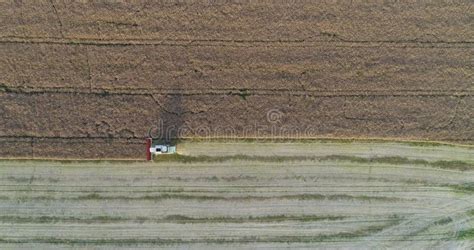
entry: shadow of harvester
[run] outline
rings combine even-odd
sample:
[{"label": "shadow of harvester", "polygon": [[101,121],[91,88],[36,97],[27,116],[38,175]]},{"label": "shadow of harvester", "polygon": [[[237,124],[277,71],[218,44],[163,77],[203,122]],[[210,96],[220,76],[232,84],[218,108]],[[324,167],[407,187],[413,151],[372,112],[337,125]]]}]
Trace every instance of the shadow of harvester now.
[{"label": "shadow of harvester", "polygon": [[183,95],[178,93],[172,93],[165,95],[152,95],[156,105],[159,110],[157,122],[148,132],[148,136],[153,139],[153,144],[165,144],[176,145],[177,142],[182,136],[186,131],[184,120],[184,108],[182,103]]}]

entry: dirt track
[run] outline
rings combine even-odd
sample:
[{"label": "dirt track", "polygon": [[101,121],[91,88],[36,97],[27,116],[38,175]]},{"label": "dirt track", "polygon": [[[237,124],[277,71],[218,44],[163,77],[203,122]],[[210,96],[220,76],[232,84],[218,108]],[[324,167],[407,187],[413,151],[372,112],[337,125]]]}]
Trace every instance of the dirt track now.
[{"label": "dirt track", "polygon": [[[169,162],[153,163],[88,163],[28,162],[0,161],[0,248],[46,248],[103,247],[112,249],[137,247],[152,248],[249,248],[262,247],[275,249],[291,247],[310,248],[380,248],[384,247],[411,248],[473,248],[473,238],[465,234],[474,227],[472,183],[474,179],[472,149],[452,147],[422,147],[393,144],[380,144],[374,143],[354,145],[344,144],[188,144],[186,148],[208,148],[206,162],[196,160],[192,163]],[[236,159],[214,162],[213,149],[236,154],[236,148],[246,148],[263,158]],[[300,157],[313,154],[311,150],[318,152],[319,160],[282,160],[269,155],[269,151],[277,153],[284,148],[290,149],[286,156]],[[440,161],[469,163],[469,170],[461,171],[454,168],[435,168],[429,164]],[[395,156],[415,160],[425,160],[427,165],[418,162],[398,164],[378,162]],[[345,160],[323,158],[332,154],[349,157]],[[354,162],[357,157],[374,160],[369,163]],[[332,148],[327,153],[319,148]],[[194,150],[195,157],[203,154]]]},{"label": "dirt track", "polygon": [[[133,4],[117,1],[93,3],[46,1],[25,2],[1,1],[0,7],[0,62],[0,156],[43,157],[116,157],[141,158],[143,148],[139,145],[149,130],[164,121],[164,127],[187,127],[182,136],[275,136],[274,128],[289,137],[391,138],[446,141],[472,144],[474,133],[472,109],[474,111],[472,57],[474,37],[468,13],[473,7],[469,0],[447,3],[430,1],[407,4],[369,2],[365,3],[311,3],[307,1],[295,1],[291,6],[281,1],[266,1],[222,4],[218,1],[211,5],[192,1],[175,4],[171,1],[155,2],[143,1]],[[267,112],[276,110],[282,115],[276,124],[268,122]]]}]

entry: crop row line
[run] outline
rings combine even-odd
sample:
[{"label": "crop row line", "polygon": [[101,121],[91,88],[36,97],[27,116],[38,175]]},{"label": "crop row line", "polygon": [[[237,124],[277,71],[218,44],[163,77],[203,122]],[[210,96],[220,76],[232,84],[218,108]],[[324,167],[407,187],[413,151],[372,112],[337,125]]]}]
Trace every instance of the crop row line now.
[{"label": "crop row line", "polygon": [[458,90],[454,89],[444,90],[424,90],[420,89],[406,90],[324,90],[314,90],[268,89],[250,89],[224,88],[204,90],[196,89],[168,89],[164,88],[152,89],[147,89],[143,88],[139,89],[84,88],[52,87],[13,87],[4,85],[0,85],[0,92],[27,94],[59,93],[64,94],[80,94],[105,96],[112,95],[136,95],[140,96],[161,95],[200,96],[224,95],[239,96],[279,96],[283,95],[298,96],[331,97],[361,97],[384,96],[426,96],[430,97],[435,96],[453,96],[458,97],[471,96],[474,94],[474,90]]},{"label": "crop row line", "polygon": [[[351,233],[340,233],[333,235],[301,236],[285,236],[261,238],[252,236],[237,238],[233,237],[223,238],[221,235],[219,238],[199,239],[194,238],[184,239],[180,238],[172,239],[163,239],[159,238],[145,239],[130,238],[116,239],[99,238],[91,239],[89,236],[87,239],[67,238],[35,238],[27,236],[17,236],[12,239],[13,236],[9,236],[0,238],[0,244],[53,244],[86,245],[90,244],[101,245],[116,245],[123,246],[143,244],[146,245],[167,245],[190,244],[235,244],[264,243],[314,243],[325,242],[338,243],[349,242],[354,243],[361,242],[366,243],[366,241],[358,236]],[[373,235],[371,241],[388,242],[414,242],[419,241],[423,242],[436,241],[434,242],[456,240],[457,238],[450,233],[444,234],[439,233],[427,235],[429,234],[417,236],[418,238],[403,239],[406,237],[415,237],[411,235],[395,235],[398,237],[404,237],[400,239],[395,239],[385,236]]]},{"label": "crop row line", "polygon": [[[116,87],[108,88],[106,87],[92,88],[93,90],[102,91],[146,91],[147,93],[155,91],[184,92],[189,91],[193,92],[212,91],[262,91],[281,92],[288,91],[293,92],[302,90],[296,90],[289,88],[251,88],[240,88],[236,87],[216,88],[170,88],[157,86],[152,88],[134,87]],[[372,88],[368,89],[364,89],[348,90],[344,88],[342,89],[333,89],[329,90],[323,89],[305,89],[306,92],[348,92],[352,91],[369,92],[388,92],[392,91],[407,92],[425,92],[429,91],[446,92],[454,92],[473,91],[466,89],[425,89],[421,88],[415,89],[386,89],[388,88],[376,89]],[[83,91],[85,90],[89,91],[90,87],[78,86],[71,87],[69,86],[44,86],[24,85],[16,86],[0,83],[0,88],[10,89],[29,90],[36,90],[34,89],[43,90],[79,90]]]},{"label": "crop row line", "polygon": [[[248,189],[257,188],[268,188],[283,187],[280,185],[208,185],[191,185],[193,186],[185,185],[128,185],[79,185],[49,184],[33,184],[30,183],[26,184],[0,184],[0,187],[10,187],[8,188],[26,187],[30,188],[35,187],[39,187],[70,188],[101,188],[105,189],[109,188],[113,188],[113,191],[124,192],[122,191],[138,192],[141,190],[132,190],[135,188],[165,188],[161,190],[156,191],[161,193],[162,191],[169,192],[169,188],[175,188],[180,189],[180,192],[200,192],[223,188],[236,188],[241,189],[250,188]],[[352,192],[354,188],[401,188],[405,189],[414,188],[443,190],[436,186],[417,184],[413,184],[408,186],[409,185],[285,185],[284,188],[323,188],[327,187],[332,188],[350,188]],[[40,174],[35,174],[35,179],[40,179],[44,177]],[[167,178],[164,177],[160,179],[167,179],[172,180],[174,176],[170,176]],[[10,181],[11,175],[6,178],[0,178],[4,180]],[[119,191],[115,188],[125,188],[126,190]],[[21,176],[27,176],[31,177],[31,174],[25,174]],[[192,188],[192,190],[185,190],[182,188]],[[195,190],[195,188],[206,188],[201,190]],[[145,189],[144,192],[152,192],[148,189]],[[20,177],[25,180],[29,180],[29,178]],[[19,191],[14,188],[9,191]],[[70,175],[73,177],[82,177],[75,175]],[[206,177],[197,177],[196,179],[201,179]],[[65,175],[61,174],[61,177],[68,177]],[[225,180],[225,176],[219,179]],[[257,177],[259,180],[264,178]],[[44,190],[51,190],[49,189],[41,189]],[[99,176],[93,175],[97,177]]]},{"label": "crop row line", "polygon": [[[124,137],[97,136],[44,136],[22,135],[0,135],[0,139],[15,139],[15,143],[19,139],[25,139],[25,141],[46,139],[51,140],[103,140],[116,142],[117,140],[121,140],[127,143],[133,142],[135,139],[140,140],[140,143],[144,143],[143,140],[145,137],[132,136]],[[457,141],[473,141],[473,138],[441,138],[438,140]],[[287,137],[277,138],[267,137],[261,136],[263,137],[254,137],[250,138],[255,140],[262,139],[262,140],[269,139],[279,140],[280,139],[288,139]],[[306,137],[302,138],[297,138],[296,141],[303,139],[311,140],[313,139],[317,140],[322,138],[320,137]],[[226,139],[226,137],[207,137],[202,139]],[[184,136],[179,139],[195,139],[201,137],[192,137]],[[234,136],[233,139],[239,139],[239,137]],[[249,139],[247,137],[240,139]],[[5,140],[0,140],[1,142]]]},{"label": "crop row line", "polygon": [[473,48],[474,41],[426,41],[417,39],[407,40],[348,40],[335,37],[331,37],[327,39],[311,40],[300,39],[298,40],[243,40],[237,39],[233,40],[221,39],[126,39],[128,40],[120,39],[67,38],[51,37],[23,37],[5,36],[0,38],[0,44],[47,44],[97,46],[114,46],[118,47],[133,46],[158,46],[181,47],[317,47],[330,45],[335,47],[366,48],[391,47],[400,48],[449,48],[456,49]]},{"label": "crop row line", "polygon": [[133,144],[144,144],[143,137],[132,136],[126,137],[121,137],[113,136],[115,137],[105,136],[42,136],[20,135],[0,135],[0,143],[6,143],[11,142],[16,143],[20,142],[27,143],[39,143],[45,140],[49,143],[60,143],[62,144],[66,142],[69,144],[89,142],[104,143],[118,143],[130,145]]},{"label": "crop row line", "polygon": [[155,223],[176,223],[180,224],[197,223],[239,223],[260,222],[267,223],[289,221],[295,221],[310,222],[321,221],[335,223],[355,223],[378,222],[389,222],[401,220],[400,218],[387,216],[379,218],[369,219],[361,220],[363,219],[339,215],[314,215],[310,214],[296,215],[287,215],[283,214],[258,216],[240,217],[223,216],[219,217],[193,217],[176,214],[163,217],[147,217],[143,216],[135,217],[107,216],[80,217],[72,216],[44,216],[32,217],[9,215],[4,215],[0,216],[0,222],[10,222],[21,224],[27,224],[31,223],[40,224],[55,224],[70,223],[93,224],[129,222],[136,223],[150,222]]},{"label": "crop row line", "polygon": [[468,40],[448,41],[437,38],[429,40],[418,38],[411,39],[385,40],[382,39],[378,40],[359,40],[342,38],[341,36],[331,33],[325,33],[317,36],[318,39],[263,39],[237,39],[197,38],[192,39],[186,38],[152,38],[154,37],[147,38],[145,37],[129,39],[115,39],[93,38],[85,38],[69,36],[67,37],[59,36],[0,36],[0,39],[38,40],[82,40],[87,41],[110,42],[128,42],[132,41],[141,42],[181,42],[185,43],[200,42],[220,42],[243,43],[293,43],[316,42],[343,42],[366,43],[413,43],[430,44],[434,43],[449,44],[474,44],[474,40]]}]

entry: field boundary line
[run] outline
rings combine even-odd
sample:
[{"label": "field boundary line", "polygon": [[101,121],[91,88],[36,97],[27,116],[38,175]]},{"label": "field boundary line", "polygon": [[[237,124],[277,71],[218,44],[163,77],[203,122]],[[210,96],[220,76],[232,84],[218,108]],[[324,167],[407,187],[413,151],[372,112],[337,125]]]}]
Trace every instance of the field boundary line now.
[{"label": "field boundary line", "polygon": [[[276,136],[268,137],[264,136],[254,137],[250,136],[244,137],[232,136],[234,137],[224,136],[209,136],[205,137],[195,136],[190,137],[184,136],[176,139],[178,144],[187,142],[208,143],[272,143],[276,144],[283,143],[366,143],[399,143],[416,146],[422,145],[431,146],[453,146],[474,149],[474,145],[454,143],[449,141],[459,141],[474,142],[474,138],[443,138],[436,140],[420,140],[415,138],[369,137],[341,137],[319,136],[294,137],[282,136]],[[89,136],[40,136],[26,135],[22,136],[0,135],[0,143],[4,142],[9,139],[14,140],[11,142],[29,142],[33,140],[56,140],[60,141],[65,140],[72,141],[77,140],[78,142],[85,141],[100,141],[104,140],[113,143],[124,143],[145,144],[144,139],[146,138],[137,136],[131,137],[117,137],[97,136],[93,137]]]}]

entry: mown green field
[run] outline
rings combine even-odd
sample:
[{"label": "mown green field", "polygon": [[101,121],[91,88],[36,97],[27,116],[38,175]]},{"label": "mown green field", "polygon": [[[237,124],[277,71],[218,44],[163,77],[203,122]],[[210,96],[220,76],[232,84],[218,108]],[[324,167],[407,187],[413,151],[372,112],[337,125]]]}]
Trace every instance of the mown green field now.
[{"label": "mown green field", "polygon": [[133,161],[33,161],[0,160],[0,248],[131,248],[254,248],[365,248],[369,247],[426,248],[474,248],[474,148],[442,145],[371,142],[251,143],[185,142],[178,146],[181,155],[155,159],[152,163]]}]

